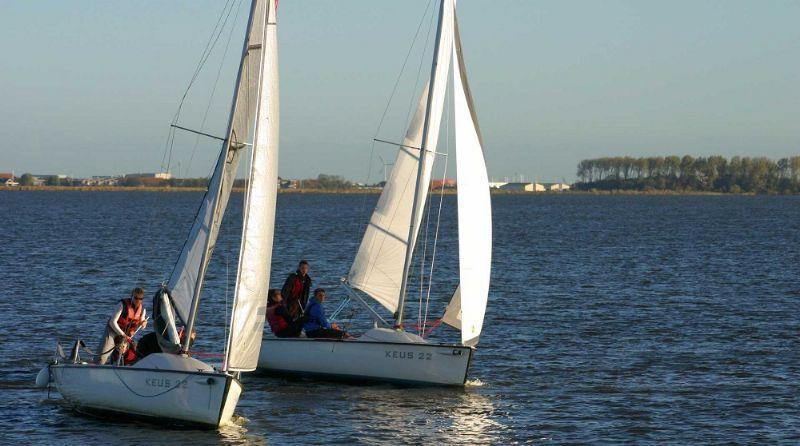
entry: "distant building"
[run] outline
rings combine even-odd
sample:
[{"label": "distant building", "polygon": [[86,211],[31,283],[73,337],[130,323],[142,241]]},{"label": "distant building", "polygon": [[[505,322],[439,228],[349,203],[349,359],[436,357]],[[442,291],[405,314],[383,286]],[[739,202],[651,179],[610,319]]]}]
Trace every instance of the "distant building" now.
[{"label": "distant building", "polygon": [[279,187],[282,189],[297,189],[299,184],[299,181],[295,179],[284,179],[280,178],[278,179]]},{"label": "distant building", "polygon": [[455,179],[435,179],[431,180],[430,187],[434,190],[453,188],[457,188],[457,183]]},{"label": "distant building", "polygon": [[500,182],[490,181],[489,184],[490,189],[500,189],[507,184],[509,183],[507,182]]},{"label": "distant building", "polygon": [[93,176],[93,177],[85,179],[80,180],[82,186],[115,186],[119,185],[120,177],[110,176]]},{"label": "distant building", "polygon": [[1,184],[7,187],[14,187],[19,185],[19,183],[15,181],[15,178],[13,173],[0,173],[0,184]]},{"label": "distant building", "polygon": [[570,189],[570,185],[565,183],[544,183],[544,185],[548,191],[565,191]]},{"label": "distant building", "polygon": [[151,179],[168,180],[172,178],[171,173],[167,172],[158,172],[156,173],[140,173],[126,174],[125,177],[126,178]]},{"label": "distant building", "polygon": [[544,186],[539,183],[523,182],[511,182],[507,183],[500,187],[501,190],[521,192],[542,192],[546,190]]}]

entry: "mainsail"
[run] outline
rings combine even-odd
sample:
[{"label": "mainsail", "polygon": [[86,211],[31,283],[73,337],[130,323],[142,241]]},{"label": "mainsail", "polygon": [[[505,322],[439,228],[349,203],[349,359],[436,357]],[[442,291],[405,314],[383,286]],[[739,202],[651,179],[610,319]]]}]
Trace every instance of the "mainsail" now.
[{"label": "mainsail", "polygon": [[429,188],[433,157],[436,150],[445,96],[452,49],[454,12],[452,0],[444,0],[440,12],[440,25],[436,43],[436,50],[430,82],[423,92],[403,143],[399,149],[391,175],[383,190],[348,276],[349,285],[364,292],[393,313],[400,305],[403,284],[407,279],[407,259],[413,252],[423,215]]},{"label": "mainsail", "polygon": [[210,261],[238,168],[242,150],[249,145],[246,141],[252,141],[259,94],[261,90],[263,42],[265,19],[259,19],[256,11],[264,12],[263,0],[254,0],[251,6],[250,18],[244,43],[231,113],[229,119],[227,137],[223,145],[204,198],[178,260],[168,281],[168,285],[175,311],[182,324],[192,327],[194,312],[198,304],[204,273]]},{"label": "mainsail", "polygon": [[266,301],[270,275],[277,191],[278,139],[279,110],[276,14],[275,0],[257,1],[256,13],[249,41],[248,69],[258,70],[255,75],[263,81],[255,99],[257,103],[255,133],[252,146],[252,160],[244,207],[244,221],[230,332],[227,345],[224,369],[234,371],[250,371],[256,368],[261,343],[266,310]]}]

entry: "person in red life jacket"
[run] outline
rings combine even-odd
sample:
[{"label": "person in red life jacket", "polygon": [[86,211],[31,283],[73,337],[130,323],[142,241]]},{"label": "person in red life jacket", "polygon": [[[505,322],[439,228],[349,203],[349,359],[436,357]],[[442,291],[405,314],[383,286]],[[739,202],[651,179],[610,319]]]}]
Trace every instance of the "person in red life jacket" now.
[{"label": "person in red life jacket", "polygon": [[99,356],[97,363],[101,365],[105,364],[111,355],[113,348],[115,344],[114,340],[116,336],[124,336],[130,341],[130,339],[139,327],[145,328],[147,324],[146,317],[146,311],[143,304],[144,292],[142,288],[137,287],[133,289],[130,298],[120,300],[115,311],[109,319],[106,325],[104,334],[97,352]]},{"label": "person in red life jacket", "polygon": [[287,309],[293,320],[296,320],[303,316],[307,305],[312,284],[312,280],[308,274],[310,268],[309,263],[305,260],[300,260],[297,271],[288,276],[281,290],[285,303]]},{"label": "person in red life jacket", "polygon": [[128,337],[122,335],[118,335],[114,337],[115,346],[111,356],[112,364],[117,366],[130,365],[134,363],[138,359],[135,352],[136,350],[136,346],[134,342],[130,341]]},{"label": "person in red life jacket", "polygon": [[298,337],[302,330],[302,322],[299,320],[293,320],[284,304],[281,291],[277,289],[270,289],[268,293],[268,304],[266,318],[271,330],[277,338]]}]

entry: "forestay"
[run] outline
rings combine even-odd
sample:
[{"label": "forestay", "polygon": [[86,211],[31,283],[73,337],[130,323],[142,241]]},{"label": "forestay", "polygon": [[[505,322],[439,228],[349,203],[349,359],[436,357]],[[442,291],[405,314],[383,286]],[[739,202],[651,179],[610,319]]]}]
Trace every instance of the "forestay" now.
[{"label": "forestay", "polygon": [[250,371],[256,369],[261,342],[266,310],[272,251],[277,191],[278,137],[279,110],[276,14],[275,0],[260,0],[257,4],[248,43],[248,54],[247,73],[261,79],[260,87],[254,99],[257,103],[249,180],[244,207],[244,221],[230,331],[226,351],[225,370],[236,371]]},{"label": "forestay", "polygon": [[[398,310],[402,284],[405,275],[404,264],[407,252],[413,252],[423,215],[428,194],[434,154],[437,146],[445,96],[452,49],[454,12],[452,0],[445,0],[442,5],[442,24],[437,43],[439,50],[434,62],[432,91],[427,85],[421,96],[414,116],[404,138],[403,146],[399,148],[391,174],[383,190],[369,223],[348,277],[350,285],[364,292],[392,312]],[[416,198],[414,206],[415,190],[418,182],[422,185]],[[423,162],[424,169],[419,173],[419,162]],[[420,159],[421,146],[425,150]],[[408,229],[415,228],[413,232]]]},{"label": "forestay", "polygon": [[458,29],[456,23],[453,56],[453,70],[454,110],[458,188],[459,273],[460,283],[445,313],[444,322],[461,329],[462,344],[473,346],[477,344],[482,327],[488,296],[490,278],[492,229],[491,207],[488,178],[482,148],[482,142],[470,90],[468,85]]},{"label": "forestay", "polygon": [[[188,324],[194,297],[199,296],[202,285],[202,275],[210,261],[238,168],[242,150],[247,147],[246,141],[251,140],[258,94],[260,86],[260,65],[261,49],[251,44],[248,39],[245,44],[236,87],[232,110],[229,120],[227,138],[223,145],[201,206],[168,283],[175,310],[183,325]],[[254,11],[262,1],[254,1],[252,7]],[[263,30],[256,32],[260,43]],[[252,28],[253,22],[247,28]]]}]

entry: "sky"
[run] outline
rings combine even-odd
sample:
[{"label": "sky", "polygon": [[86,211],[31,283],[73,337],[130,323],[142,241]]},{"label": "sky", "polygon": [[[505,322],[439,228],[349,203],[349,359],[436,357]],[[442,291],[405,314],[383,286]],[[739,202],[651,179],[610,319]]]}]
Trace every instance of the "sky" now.
[{"label": "sky", "polygon": [[[800,1],[614,1],[460,0],[458,14],[467,69],[481,127],[489,175],[495,179],[518,176],[539,181],[573,180],[579,160],[603,156],[712,155],[785,157],[800,153]],[[170,122],[227,0],[44,1],[0,0],[0,171],[87,176],[157,171],[161,167]],[[419,93],[418,75],[426,79],[430,66],[430,0],[281,0],[278,13],[281,97],[280,176],[303,179],[322,173],[341,175],[358,181],[382,179],[380,157],[391,161],[397,147],[373,143],[373,137],[400,142],[406,126],[408,108]],[[179,124],[223,135],[229,109],[247,7],[234,8],[230,22],[188,95]],[[170,168],[174,175],[207,176],[220,147],[215,141],[180,132],[176,138]],[[453,177],[452,166],[433,175]]]}]

